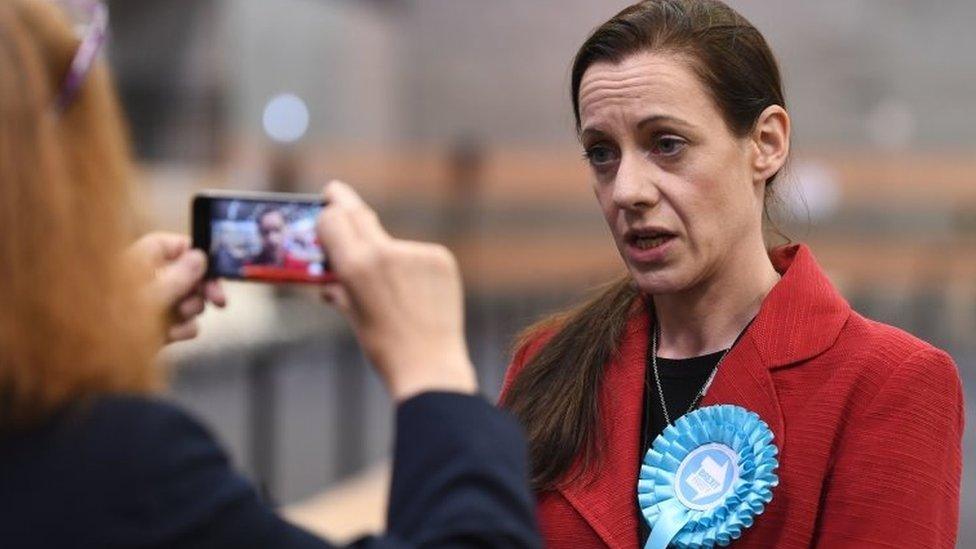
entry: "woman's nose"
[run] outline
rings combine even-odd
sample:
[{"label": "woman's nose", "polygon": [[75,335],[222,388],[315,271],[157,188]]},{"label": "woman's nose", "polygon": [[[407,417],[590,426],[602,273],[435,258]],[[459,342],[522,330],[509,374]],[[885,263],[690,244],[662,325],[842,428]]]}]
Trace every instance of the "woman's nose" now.
[{"label": "woman's nose", "polygon": [[624,155],[618,169],[614,185],[613,199],[617,207],[630,210],[651,209],[656,205],[660,198],[660,194],[655,181],[654,167],[645,162],[637,155]]}]

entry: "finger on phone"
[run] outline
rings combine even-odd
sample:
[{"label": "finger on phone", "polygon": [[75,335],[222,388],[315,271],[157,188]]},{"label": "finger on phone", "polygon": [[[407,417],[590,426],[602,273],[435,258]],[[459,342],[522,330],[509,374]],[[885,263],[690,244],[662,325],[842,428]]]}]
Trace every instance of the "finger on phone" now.
[{"label": "finger on phone", "polygon": [[347,183],[337,180],[333,180],[326,184],[322,192],[323,197],[327,205],[337,205],[346,208],[365,206],[364,200]]},{"label": "finger on phone", "polygon": [[194,318],[204,312],[206,303],[203,296],[194,294],[183,300],[178,306],[178,313],[180,318],[186,320]]},{"label": "finger on phone", "polygon": [[335,211],[339,211],[346,216],[351,226],[362,239],[368,242],[374,242],[388,236],[385,230],[380,223],[377,215],[352,187],[342,181],[332,181],[322,190],[327,209],[331,207]]},{"label": "finger on phone", "polygon": [[172,233],[157,232],[146,235],[135,245],[146,250],[146,257],[153,268],[157,268],[180,257],[190,246],[189,238],[183,235]]},{"label": "finger on phone", "polygon": [[199,334],[199,326],[196,320],[192,320],[169,328],[167,335],[170,342],[186,341],[196,338]]},{"label": "finger on phone", "polygon": [[223,286],[219,280],[210,280],[206,282],[205,281],[203,294],[207,302],[211,303],[220,308],[226,307],[227,303],[227,298]]},{"label": "finger on phone", "polygon": [[350,213],[351,219],[359,235],[365,240],[369,242],[376,242],[389,237],[379,220],[378,215],[366,205],[351,212]]},{"label": "finger on phone", "polygon": [[160,299],[170,307],[180,301],[197,287],[206,271],[206,258],[203,253],[198,250],[190,250],[171,263],[162,268],[157,270],[157,283],[160,288]]},{"label": "finger on phone", "polygon": [[190,248],[190,239],[185,235],[169,233],[158,233],[159,245],[162,250],[164,259],[168,261],[176,259]]},{"label": "finger on phone", "polygon": [[324,249],[328,251],[330,262],[334,272],[340,277],[345,270],[349,257],[361,247],[361,239],[346,211],[339,204],[326,206],[320,215],[317,224],[317,232]]}]

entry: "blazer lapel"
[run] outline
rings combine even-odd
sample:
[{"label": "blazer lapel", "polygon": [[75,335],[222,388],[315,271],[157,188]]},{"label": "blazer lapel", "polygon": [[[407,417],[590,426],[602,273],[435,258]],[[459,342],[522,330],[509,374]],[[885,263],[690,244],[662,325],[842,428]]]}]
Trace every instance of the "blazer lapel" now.
[{"label": "blazer lapel", "polygon": [[747,332],[722,362],[711,386],[701,402],[701,407],[719,404],[732,404],[740,406],[758,414],[769,426],[774,436],[774,442],[782,453],[785,444],[783,415],[775,391],[770,373],[759,352],[752,334]]},{"label": "blazer lapel", "polygon": [[635,306],[633,315],[625,330],[617,358],[609,364],[605,374],[600,401],[601,410],[600,419],[601,451],[600,458],[590,473],[558,490],[609,547],[631,549],[637,546],[638,515],[636,505],[636,483],[640,460],[639,453],[641,417],[643,410],[643,393],[649,322],[646,308]]}]

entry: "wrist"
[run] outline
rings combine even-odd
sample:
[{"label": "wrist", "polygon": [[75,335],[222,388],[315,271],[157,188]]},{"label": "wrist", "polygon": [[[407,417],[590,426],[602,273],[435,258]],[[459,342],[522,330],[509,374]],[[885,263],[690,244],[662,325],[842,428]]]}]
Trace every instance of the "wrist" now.
[{"label": "wrist", "polygon": [[473,373],[469,376],[458,376],[454,378],[440,377],[425,379],[414,379],[392,386],[390,390],[392,399],[397,403],[401,403],[419,395],[432,392],[443,393],[452,393],[466,395],[476,395],[478,391],[477,381]]},{"label": "wrist", "polygon": [[390,364],[388,369],[384,368],[388,373],[388,388],[394,401],[399,403],[425,392],[446,392],[476,395],[478,391],[477,378],[472,364],[465,351],[448,355],[432,356],[426,353],[422,355],[405,355],[395,362]]}]

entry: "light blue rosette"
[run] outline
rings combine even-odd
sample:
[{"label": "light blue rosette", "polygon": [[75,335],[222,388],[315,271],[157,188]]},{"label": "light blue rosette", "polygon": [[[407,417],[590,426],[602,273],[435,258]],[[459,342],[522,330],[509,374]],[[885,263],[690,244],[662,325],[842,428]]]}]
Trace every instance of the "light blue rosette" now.
[{"label": "light blue rosette", "polygon": [[777,466],[777,448],[773,443],[773,434],[766,423],[755,413],[735,405],[716,405],[698,409],[681,417],[658,436],[644,458],[638,482],[637,495],[642,514],[651,528],[651,535],[644,549],[701,549],[727,545],[742,535],[773,498],[773,489],[778,485]]}]

